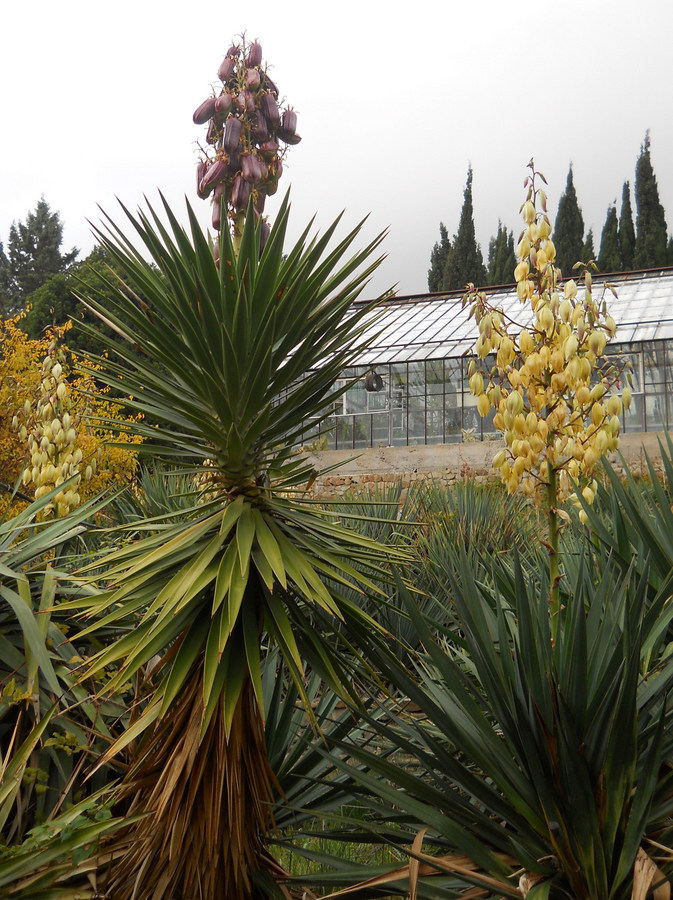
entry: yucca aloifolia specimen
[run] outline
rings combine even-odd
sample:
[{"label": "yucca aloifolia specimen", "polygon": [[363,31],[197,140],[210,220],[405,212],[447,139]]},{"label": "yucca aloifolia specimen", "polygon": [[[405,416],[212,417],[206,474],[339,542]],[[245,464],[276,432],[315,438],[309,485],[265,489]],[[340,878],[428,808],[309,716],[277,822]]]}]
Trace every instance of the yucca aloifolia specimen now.
[{"label": "yucca aloifolia specimen", "polygon": [[263,881],[273,864],[263,845],[272,823],[275,781],[268,765],[263,733],[260,666],[266,648],[276,645],[301,692],[304,660],[340,691],[351,691],[342,658],[336,651],[335,620],[346,620],[352,628],[372,630],[372,623],[353,601],[352,587],[371,592],[380,573],[380,546],[335,524],[332,518],[302,499],[301,489],[314,473],[296,452],[306,417],[323,414],[340,391],[333,388],[339,374],[361,349],[374,312],[371,304],[352,306],[378,262],[371,257],[381,238],[349,257],[359,226],[330,251],[336,221],[323,237],[308,239],[308,228],[293,248],[284,249],[289,204],[284,200],[264,250],[260,253],[260,224],[248,213],[237,251],[229,228],[220,229],[220,266],[190,207],[188,235],[165,203],[166,225],[156,213],[127,214],[144,246],[141,252],[112,222],[98,237],[151,307],[138,308],[133,291],[120,284],[114,302],[85,301],[129,343],[97,376],[139,416],[131,427],[151,439],[153,456],[177,462],[198,476],[191,521],[147,524],[147,537],[133,540],[99,563],[108,588],[84,613],[108,612],[93,628],[119,628],[121,637],[90,662],[92,671],[115,670],[109,688],[143,675],[147,662],[158,654],[162,660],[149,679],[140,715],[109,754],[126,749],[131,761],[119,793],[134,813],[150,813],[128,829],[113,867],[108,890],[114,899],[181,900],[266,896]]}]

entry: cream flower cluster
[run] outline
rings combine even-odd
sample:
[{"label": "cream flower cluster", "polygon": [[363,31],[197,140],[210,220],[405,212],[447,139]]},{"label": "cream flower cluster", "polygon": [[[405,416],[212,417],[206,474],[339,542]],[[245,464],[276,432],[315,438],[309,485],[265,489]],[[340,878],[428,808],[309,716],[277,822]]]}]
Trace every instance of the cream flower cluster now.
[{"label": "cream flower cluster", "polygon": [[[59,350],[56,339],[50,345],[48,354],[43,361],[39,394],[34,406],[26,399],[20,416],[15,416],[13,420],[14,427],[28,444],[29,460],[22,477],[24,486],[35,485],[35,499],[39,499],[54,489],[62,486],[52,501],[45,507],[44,514],[63,516],[80,505],[79,485],[81,480],[82,450],[78,445],[77,434],[78,417],[73,411],[63,364],[63,351]],[[95,459],[86,467],[84,477],[89,481],[95,472]]]},{"label": "cream flower cluster", "polygon": [[620,383],[620,369],[603,355],[607,342],[617,330],[604,299],[596,300],[589,266],[585,268],[579,285],[572,279],[561,285],[561,274],[554,264],[556,252],[552,239],[545,192],[536,187],[536,177],[544,180],[530,162],[531,174],[526,180],[529,195],[520,210],[525,224],[517,249],[518,264],[515,270],[518,298],[533,311],[532,324],[522,328],[489,305],[485,295],[472,289],[465,296],[465,303],[470,303],[480,331],[475,350],[480,361],[495,353],[495,364],[487,374],[479,361],[471,361],[469,385],[482,418],[495,408],[494,426],[503,433],[507,447],[496,454],[492,462],[510,492],[520,489],[539,500],[545,499],[550,483],[555,489],[557,502],[574,499],[573,484],[579,484],[585,501],[592,503],[596,491],[595,468],[601,456],[619,447],[620,413],[631,404],[631,389],[625,385],[620,398],[615,389]]}]

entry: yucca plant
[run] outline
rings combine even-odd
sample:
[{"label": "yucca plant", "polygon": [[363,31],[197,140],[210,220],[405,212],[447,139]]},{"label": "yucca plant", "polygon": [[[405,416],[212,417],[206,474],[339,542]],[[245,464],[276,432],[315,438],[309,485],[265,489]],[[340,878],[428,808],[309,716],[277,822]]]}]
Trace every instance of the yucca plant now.
[{"label": "yucca plant", "polygon": [[398,755],[388,758],[342,741],[337,748],[357,761],[362,795],[377,798],[370,807],[384,823],[394,807],[400,832],[395,840],[414,848],[405,884],[400,884],[400,870],[390,874],[389,893],[406,893],[412,877],[418,897],[482,896],[609,900],[641,896],[670,877],[672,866],[673,781],[670,690],[673,686],[673,660],[664,637],[673,615],[670,599],[672,576],[654,598],[647,587],[647,573],[623,572],[605,556],[587,557],[577,567],[571,602],[562,608],[556,642],[552,644],[545,569],[540,579],[525,577],[519,564],[493,573],[492,587],[476,582],[466,555],[459,573],[450,575],[456,613],[455,627],[439,638],[400,583],[399,589],[424,645],[414,669],[401,666],[395,656],[373,648],[373,658],[384,676],[415,704],[415,714],[372,718],[369,724]]},{"label": "yucca plant", "polygon": [[[59,601],[84,588],[70,581],[64,547],[73,551],[92,517],[105,501],[98,497],[66,517],[39,521],[56,492],[56,488],[39,500],[33,502],[13,517],[0,522],[0,771],[3,781],[0,809],[0,834],[5,844],[18,844],[36,821],[52,814],[55,807],[71,801],[75,792],[82,789],[84,778],[82,768],[98,737],[109,736],[106,712],[116,719],[123,710],[113,697],[104,710],[90,702],[91,685],[80,685],[77,665],[89,648],[88,642],[72,643],[73,619],[58,608]],[[8,779],[4,770],[17,764],[14,754],[19,746],[29,746],[31,734],[35,738],[20,770]]]},{"label": "yucca plant", "polygon": [[[150,660],[159,658],[137,718],[105,758],[125,750],[131,760],[117,799],[133,813],[148,812],[125,834],[124,855],[112,868],[109,890],[114,898],[252,897],[266,895],[258,876],[273,865],[265,845],[271,828],[275,781],[264,740],[261,664],[269,646],[277,647],[309,712],[303,681],[305,662],[338,692],[352,692],[348,672],[334,646],[333,622],[348,621],[357,632],[372,631],[372,622],[350,596],[354,585],[362,592],[376,591],[381,546],[349,531],[301,493],[314,473],[297,452],[305,418],[329,410],[337,377],[358,352],[374,315],[371,304],[352,306],[378,261],[370,261],[381,238],[349,257],[359,226],[329,250],[337,222],[322,237],[309,239],[309,228],[289,250],[285,246],[289,206],[285,200],[262,252],[252,205],[237,241],[225,224],[220,230],[217,253],[188,206],[189,234],[164,202],[165,223],[156,212],[126,214],[142,245],[140,250],[112,220],[98,235],[107,252],[128,272],[128,283],[118,283],[115,302],[86,298],[87,305],[128,342],[97,376],[139,417],[131,427],[151,440],[154,457],[175,462],[202,481],[187,519],[150,524],[150,531],[95,564],[105,590],[93,601],[78,605],[94,622],[84,633],[113,626],[126,632],[91,661],[90,675],[113,668],[110,690],[139,675]],[[138,290],[148,303],[136,302]]]},{"label": "yucca plant", "polygon": [[[84,588],[71,580],[67,567],[71,553],[81,553],[77,544],[106,499],[97,497],[66,516],[45,521],[44,512],[61,488],[56,488],[11,517],[0,520],[0,895],[33,900],[61,900],[77,896],[95,896],[86,873],[95,871],[98,840],[126,823],[112,818],[105,804],[110,792],[95,791],[96,783],[85,780],[87,762],[101,751],[111,737],[110,726],[125,711],[119,696],[113,696],[103,705],[92,702],[91,685],[80,683],[78,664],[90,648],[87,641],[73,645],[67,633],[72,632],[73,620],[61,611],[59,601]],[[110,775],[102,770],[97,781]]]},{"label": "yucca plant", "polygon": [[482,573],[487,577],[491,557],[510,558],[515,547],[525,557],[534,556],[540,548],[539,536],[546,526],[545,518],[520,494],[508,494],[501,484],[478,484],[471,478],[446,487],[438,483],[427,484],[421,496],[422,508],[419,517],[421,524],[416,539],[416,555],[420,561],[418,575],[414,583],[418,588],[436,601],[438,618],[445,621],[451,610],[449,570],[457,571],[463,554],[467,554],[473,571]]},{"label": "yucca plant", "polygon": [[645,453],[647,476],[644,480],[636,479],[623,460],[625,474],[622,478],[608,462],[604,463],[604,479],[598,489],[599,507],[595,510],[587,503],[582,504],[594,537],[612,552],[624,569],[634,563],[641,570],[647,569],[651,590],[656,592],[667,579],[673,565],[673,514],[670,491],[673,484],[673,440],[667,432],[663,443],[660,439],[659,445],[662,473],[658,472],[653,460]]}]

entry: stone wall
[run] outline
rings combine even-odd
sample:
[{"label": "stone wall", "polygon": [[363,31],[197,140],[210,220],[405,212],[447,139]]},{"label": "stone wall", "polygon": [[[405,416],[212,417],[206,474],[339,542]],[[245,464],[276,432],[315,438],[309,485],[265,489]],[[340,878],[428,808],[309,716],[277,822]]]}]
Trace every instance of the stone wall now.
[{"label": "stone wall", "polygon": [[[480,482],[499,479],[491,465],[492,458],[504,444],[498,441],[437,445],[369,448],[361,451],[341,450],[309,454],[308,458],[319,471],[336,466],[332,471],[317,478],[312,487],[312,494],[329,499],[337,498],[350,490],[357,490],[378,483],[392,483],[401,479],[405,489],[418,480],[434,480],[448,485],[462,478],[473,477]],[[665,435],[659,432],[622,435],[620,452],[629,468],[635,474],[647,474],[645,452],[650,458],[659,472],[662,468],[659,441],[666,447]],[[610,454],[610,462],[621,475],[625,471],[620,454]]]}]

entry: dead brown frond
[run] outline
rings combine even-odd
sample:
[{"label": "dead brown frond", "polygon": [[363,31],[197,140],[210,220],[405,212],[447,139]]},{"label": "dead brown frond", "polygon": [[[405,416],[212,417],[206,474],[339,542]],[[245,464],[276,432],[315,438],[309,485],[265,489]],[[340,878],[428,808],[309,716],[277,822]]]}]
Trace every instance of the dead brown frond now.
[{"label": "dead brown frond", "polygon": [[[503,891],[504,894],[511,893],[512,885],[505,881],[495,878],[480,871],[478,866],[469,857],[462,855],[449,855],[434,857],[421,853],[420,849],[426,829],[422,829],[415,838],[411,852],[415,855],[408,864],[325,896],[320,900],[328,900],[355,895],[367,890],[384,887],[395,882],[409,880],[409,900],[414,900],[418,890],[418,879],[422,877],[442,875],[451,872],[469,877],[473,881],[483,884],[484,888],[475,887],[467,889],[461,896],[472,899],[491,896],[494,891]],[[516,862],[513,858],[498,854],[502,861],[513,866]]]},{"label": "dead brown frond", "polygon": [[263,868],[272,868],[272,859],[265,849],[264,836],[273,829],[272,805],[275,779],[268,763],[261,720],[251,684],[243,687],[227,739],[222,709],[214,715],[203,737],[200,732],[203,706],[202,669],[197,667],[172,712],[160,720],[139,750],[139,758],[124,780],[118,798],[129,803],[128,814],[151,813],[136,823],[118,840],[126,846],[123,855],[113,864],[106,895],[117,900],[215,900],[223,897],[240,900],[255,897],[253,874]]}]

